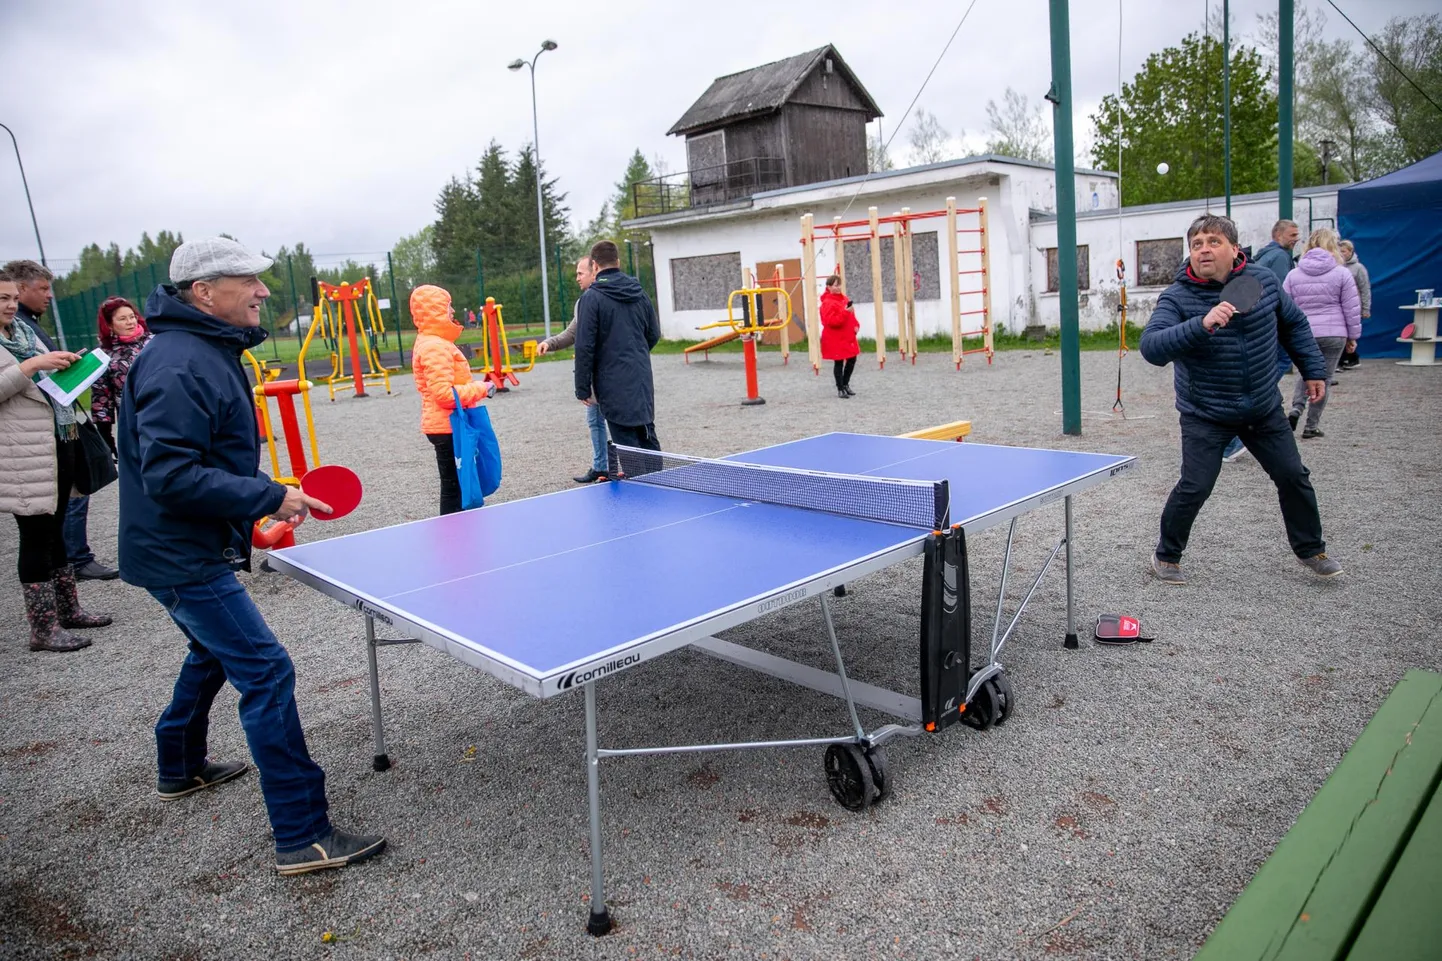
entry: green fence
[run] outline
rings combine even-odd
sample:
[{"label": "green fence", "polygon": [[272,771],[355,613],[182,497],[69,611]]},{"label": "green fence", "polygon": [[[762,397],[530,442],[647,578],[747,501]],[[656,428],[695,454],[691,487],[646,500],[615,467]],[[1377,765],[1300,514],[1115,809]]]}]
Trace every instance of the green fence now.
[{"label": "green fence", "polygon": [[[397,277],[389,253],[383,262],[361,266],[355,276],[334,268],[314,268],[311,261],[298,265],[292,256],[278,260],[265,276],[272,294],[262,307],[262,324],[272,335],[255,354],[278,361],[295,357],[313,316],[309,270],[327,282],[356,281],[362,273],[370,277],[381,306],[386,331],[376,335],[377,346],[389,363],[407,364],[415,327],[409,312],[409,296],[414,286],[432,283],[450,291],[458,320],[466,324],[473,313],[478,321],[485,298],[493,298],[503,306],[509,339],[515,343],[545,334],[540,268],[498,276],[488,275],[479,249],[472,258],[474,267],[461,274],[430,271],[414,277]],[[94,287],[58,298],[54,306],[70,350],[98,345],[97,318],[100,306],[109,297],[121,295],[142,308],[153,289],[167,280],[165,265],[153,264]],[[548,264],[552,334],[568,326],[578,291],[574,278],[574,263],[557,244]],[[648,244],[625,244],[622,268],[637,277],[654,301],[655,294],[654,260]],[[312,354],[322,353],[325,348],[313,344]]]}]

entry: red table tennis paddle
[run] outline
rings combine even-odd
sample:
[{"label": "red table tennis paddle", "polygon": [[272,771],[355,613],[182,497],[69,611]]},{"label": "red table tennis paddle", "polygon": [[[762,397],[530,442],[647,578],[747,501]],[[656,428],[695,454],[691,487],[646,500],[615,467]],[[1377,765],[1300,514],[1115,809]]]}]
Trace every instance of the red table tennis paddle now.
[{"label": "red table tennis paddle", "polygon": [[1245,313],[1253,308],[1261,298],[1264,289],[1256,278],[1243,273],[1236,276],[1225,285],[1220,294],[1220,300],[1229,303],[1235,308],[1237,313]]},{"label": "red table tennis paddle", "polygon": [[1400,334],[1400,339],[1411,339],[1414,337],[1415,327],[1415,323],[1408,323],[1402,330]]},{"label": "red table tennis paddle", "polygon": [[327,521],[344,517],[355,509],[362,499],[363,489],[360,480],[354,471],[346,467],[337,465],[324,465],[308,471],[301,481],[301,488],[304,493],[328,504],[333,510],[328,513],[312,509],[311,514],[316,520]]}]

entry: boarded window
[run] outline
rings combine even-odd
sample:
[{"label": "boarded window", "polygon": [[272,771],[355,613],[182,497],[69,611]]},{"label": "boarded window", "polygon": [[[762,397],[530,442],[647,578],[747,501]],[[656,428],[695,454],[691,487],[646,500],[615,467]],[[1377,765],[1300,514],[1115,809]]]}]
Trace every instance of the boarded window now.
[{"label": "boarded window", "polygon": [[670,262],[674,310],[725,310],[730,293],[740,287],[741,275],[741,260],[739,252],[684,258],[673,258]]},{"label": "boarded window", "polygon": [[[1089,265],[1089,245],[1077,245],[1076,250],[1078,285],[1079,290],[1091,290],[1091,285]],[[1047,278],[1046,292],[1053,293],[1060,290],[1058,259],[1058,248],[1048,248],[1046,252]]]},{"label": "boarded window", "polygon": [[1138,241],[1136,245],[1137,269],[1137,282],[1139,286],[1163,286],[1171,283],[1176,272],[1185,255],[1185,250],[1182,238]]},{"label": "boarded window", "polygon": [[[918,300],[939,300],[941,296],[940,274],[938,250],[938,232],[912,234],[912,256],[914,296]],[[861,240],[844,242],[844,256],[847,296],[856,303],[873,303],[870,241]],[[883,302],[895,303],[895,264],[892,238],[882,236],[880,244]],[[823,270],[824,260],[818,266],[818,275]]]}]

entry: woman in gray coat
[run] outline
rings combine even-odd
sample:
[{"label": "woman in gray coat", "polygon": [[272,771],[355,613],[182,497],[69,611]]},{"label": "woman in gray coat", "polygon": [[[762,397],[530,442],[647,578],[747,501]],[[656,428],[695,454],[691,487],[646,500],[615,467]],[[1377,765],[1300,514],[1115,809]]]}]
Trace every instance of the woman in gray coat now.
[{"label": "woman in gray coat", "polygon": [[14,514],[20,533],[19,571],[31,633],[29,642],[31,651],[74,651],[90,645],[90,641],[66,630],[110,625],[111,618],[87,614],[79,605],[75,575],[68,564],[62,529],[76,469],[81,457],[76,407],[56,404],[33,381],[38,372],[64,369],[78,358],[74,353],[47,350],[31,328],[17,316],[19,288],[10,276],[0,271],[0,512]]},{"label": "woman in gray coat", "polygon": [[[1352,275],[1357,286],[1360,300],[1363,325],[1370,316],[1371,300],[1370,278],[1367,269],[1356,257],[1353,243],[1348,240],[1342,240],[1339,245],[1343,258],[1343,265]],[[1360,360],[1355,348],[1344,352],[1338,363],[1338,369],[1350,369],[1360,366]]]}]

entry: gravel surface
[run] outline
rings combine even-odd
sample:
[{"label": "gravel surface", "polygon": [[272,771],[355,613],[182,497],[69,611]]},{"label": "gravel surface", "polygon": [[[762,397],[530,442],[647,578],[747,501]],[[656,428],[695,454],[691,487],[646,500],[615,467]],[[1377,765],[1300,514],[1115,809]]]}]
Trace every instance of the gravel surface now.
[{"label": "gravel surface", "polygon": [[[762,358],[763,408],[741,409],[741,357],[694,364],[657,356],[658,431],[666,449],[714,456],[837,429],[890,434],[969,417],[976,441],[1136,454],[1140,469],[1076,498],[1078,619],[1083,634],[1100,611],[1136,613],[1159,637],[1149,646],[1063,650],[1064,580],[1049,574],[1004,654],[1020,702],[1013,722],[984,734],[962,728],[889,746],[895,795],[861,816],[831,801],[816,748],[616,760],[601,765],[608,894],[619,928],[605,940],[584,935],[589,879],[581,696],[539,702],[426,647],[382,651],[383,700],[394,769],[373,774],[361,618],[280,574],[244,578],[297,663],[299,704],[313,754],[327,771],[333,818],[344,827],[385,832],[391,849],[369,864],[290,880],[276,877],[257,775],[168,805],[156,799],[152,725],[167,700],[184,644],[156,602],[120,582],[82,585],[85,603],[117,618],[80,654],[29,654],[13,565],[0,572],[0,954],[8,958],[544,958],[1189,958],[1408,667],[1442,668],[1435,632],[1442,450],[1433,421],[1442,373],[1374,361],[1342,374],[1322,424],[1328,436],[1302,444],[1343,577],[1319,583],[1290,556],[1271,484],[1252,459],[1226,466],[1183,560],[1192,585],[1172,589],[1143,573],[1179,457],[1170,375],[1134,355],[1124,361],[1127,419],[1112,417],[1116,356],[1083,354],[1084,436],[1061,436],[1059,356],[1011,351],[954,372],[941,354],[879,372],[864,358],[847,402],[796,359]],[[625,673],[599,687],[603,746],[844,734],[841,702],[683,650]],[[360,471],[368,500],[347,520],[303,527],[306,540],[432,515],[439,487],[409,378],[395,380],[395,394],[314,404],[323,457]],[[502,500],[565,488],[590,458],[582,410],[571,397],[569,362],[543,365],[491,405],[506,461]],[[859,581],[838,605],[838,630],[855,677],[914,691],[920,567],[917,561]],[[726,633],[731,640],[824,665],[825,634],[814,606],[801,604]],[[989,633],[1005,531],[971,540],[977,634]],[[1062,527],[1059,503],[1022,518],[1016,549],[1021,570],[1036,570]],[[212,755],[248,758],[229,687],[213,708]],[[90,540],[103,559],[115,559],[115,488],[94,498]],[[527,613],[501,598],[477,599],[477,623],[524,631]],[[0,522],[0,557],[16,556],[15,526]],[[1031,579],[1013,578],[1013,604]]]}]

